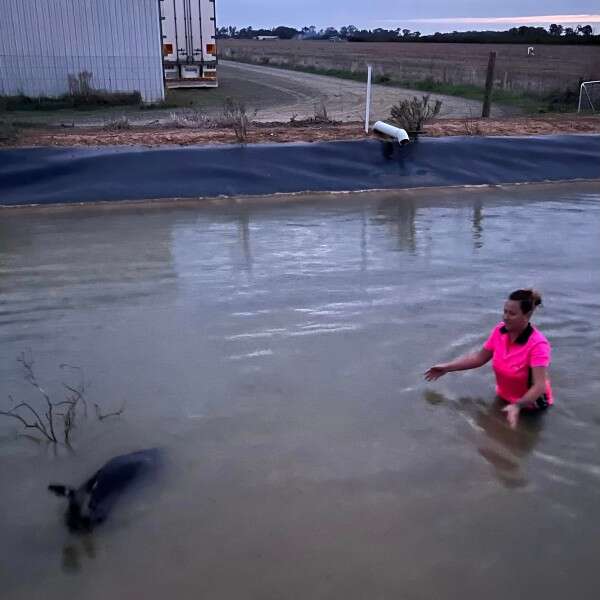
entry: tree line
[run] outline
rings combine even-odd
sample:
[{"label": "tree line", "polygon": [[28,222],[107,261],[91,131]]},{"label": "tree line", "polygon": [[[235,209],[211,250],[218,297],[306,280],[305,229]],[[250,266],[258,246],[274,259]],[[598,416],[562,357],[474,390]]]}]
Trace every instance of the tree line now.
[{"label": "tree line", "polygon": [[255,29],[251,26],[239,28],[231,26],[218,28],[217,35],[219,39],[254,39],[260,37],[275,37],[281,39],[314,40],[342,40],[352,42],[446,42],[469,43],[515,43],[560,44],[600,44],[600,35],[594,35],[592,25],[578,25],[574,27],[565,27],[559,24],[552,24],[547,28],[522,26],[503,31],[474,31],[442,33],[438,32],[428,35],[423,35],[418,31],[402,28],[392,30],[380,28],[369,30],[350,25],[339,28],[330,27],[318,30],[314,25],[297,29],[292,27],[280,26],[269,29],[261,28]]}]

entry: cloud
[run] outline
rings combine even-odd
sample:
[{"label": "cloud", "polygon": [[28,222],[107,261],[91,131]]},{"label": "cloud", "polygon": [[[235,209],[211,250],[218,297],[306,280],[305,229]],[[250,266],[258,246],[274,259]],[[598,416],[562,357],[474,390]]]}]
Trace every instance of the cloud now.
[{"label": "cloud", "polygon": [[526,16],[502,17],[454,17],[415,19],[400,19],[380,21],[378,22],[393,23],[412,23],[435,24],[482,24],[491,25],[495,24],[526,25],[563,24],[581,24],[600,23],[600,15],[578,14],[580,15],[548,15]]}]

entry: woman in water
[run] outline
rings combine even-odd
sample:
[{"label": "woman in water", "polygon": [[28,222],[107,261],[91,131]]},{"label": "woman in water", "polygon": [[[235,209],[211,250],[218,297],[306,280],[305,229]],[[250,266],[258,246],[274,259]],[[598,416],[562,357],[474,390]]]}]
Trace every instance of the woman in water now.
[{"label": "woman in water", "polygon": [[448,372],[466,370],[481,367],[493,358],[493,367],[496,378],[496,393],[505,404],[502,410],[506,413],[510,426],[515,428],[521,410],[532,411],[541,411],[553,404],[552,391],[547,371],[550,364],[551,354],[551,347],[545,336],[531,325],[530,320],[536,307],[542,303],[540,294],[530,289],[513,291],[504,305],[503,321],[496,326],[483,346],[479,351],[459,358],[453,361],[432,366],[425,374],[426,381],[434,381]]}]

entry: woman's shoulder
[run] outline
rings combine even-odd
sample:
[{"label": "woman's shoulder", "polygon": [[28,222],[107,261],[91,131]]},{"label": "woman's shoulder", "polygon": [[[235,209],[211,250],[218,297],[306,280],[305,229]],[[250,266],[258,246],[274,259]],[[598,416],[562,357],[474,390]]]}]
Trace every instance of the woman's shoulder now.
[{"label": "woman's shoulder", "polygon": [[531,341],[536,344],[540,344],[540,343],[549,345],[550,347],[550,343],[547,338],[537,327],[533,326],[532,325],[533,331],[533,333],[531,337]]},{"label": "woman's shoulder", "polygon": [[493,350],[495,346],[499,343],[499,339],[501,335],[501,331],[504,326],[504,322],[500,322],[492,328],[485,343],[483,347],[489,350]]},{"label": "woman's shoulder", "polygon": [[492,329],[490,333],[492,334],[499,333],[499,334],[503,333],[503,330],[505,326],[505,322],[501,321],[495,325]]}]

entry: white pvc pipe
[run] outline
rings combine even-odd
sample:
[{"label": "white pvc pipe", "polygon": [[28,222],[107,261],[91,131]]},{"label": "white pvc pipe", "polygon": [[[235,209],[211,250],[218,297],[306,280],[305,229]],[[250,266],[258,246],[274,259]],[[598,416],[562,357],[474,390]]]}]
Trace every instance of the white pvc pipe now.
[{"label": "white pvc pipe", "polygon": [[389,137],[393,138],[398,141],[401,145],[406,143],[410,141],[409,137],[406,131],[403,129],[381,121],[377,121],[373,127],[373,131]]},{"label": "white pvc pipe", "polygon": [[366,105],[365,128],[365,133],[369,132],[370,113],[371,95],[372,65],[368,65],[367,89],[366,94]]}]

